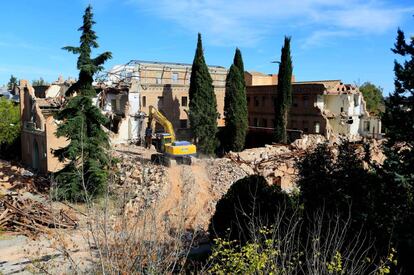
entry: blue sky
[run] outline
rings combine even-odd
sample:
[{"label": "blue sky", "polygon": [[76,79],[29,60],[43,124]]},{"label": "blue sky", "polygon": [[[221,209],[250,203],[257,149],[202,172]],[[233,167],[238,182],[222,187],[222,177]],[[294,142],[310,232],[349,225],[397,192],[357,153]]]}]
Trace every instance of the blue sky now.
[{"label": "blue sky", "polygon": [[45,0],[15,0],[1,2],[2,14],[0,29],[0,84],[7,83],[11,75],[31,80],[42,77],[48,81],[53,81],[61,74],[65,77],[77,77],[76,56],[60,49],[65,45],[78,46],[80,32],[76,30],[81,24],[84,9],[90,2],[93,6],[100,47],[95,53],[111,50],[114,58],[105,64],[106,70],[116,64],[123,64],[132,59],[191,63],[194,55],[197,32],[202,32],[206,60],[208,64],[230,67],[236,46],[242,50],[246,70],[260,71],[266,73],[277,73],[277,66],[270,61],[279,60],[284,35],[292,35],[292,53],[295,75],[298,81],[330,79],[341,79],[345,82],[361,84],[367,80],[383,87],[385,95],[393,90],[393,61],[396,57],[390,50],[395,40],[397,27],[401,27],[408,37],[414,34],[414,2],[407,0],[390,1],[362,0],[200,0],[73,0],[69,1]]}]

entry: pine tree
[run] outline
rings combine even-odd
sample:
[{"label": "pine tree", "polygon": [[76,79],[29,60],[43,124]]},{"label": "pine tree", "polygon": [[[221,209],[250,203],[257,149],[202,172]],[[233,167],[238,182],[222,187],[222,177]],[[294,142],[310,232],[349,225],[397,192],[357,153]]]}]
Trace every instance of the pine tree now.
[{"label": "pine tree", "polygon": [[244,68],[240,50],[236,49],[234,61],[229,70],[226,81],[225,103],[224,107],[225,125],[223,139],[223,145],[226,151],[234,151],[239,152],[244,148],[248,124],[248,116],[246,94],[246,90],[244,78]]},{"label": "pine tree", "polygon": [[12,91],[17,84],[17,78],[15,76],[11,75],[10,79],[7,85],[7,87],[8,91]]},{"label": "pine tree", "polygon": [[109,141],[106,133],[102,130],[101,125],[105,124],[107,119],[102,114],[98,108],[92,104],[92,97],[96,96],[96,92],[92,84],[94,74],[102,69],[102,65],[107,59],[111,58],[111,52],[106,52],[95,58],[91,58],[91,50],[98,47],[96,33],[91,29],[94,24],[92,10],[91,6],[88,6],[83,17],[83,26],[78,29],[82,32],[79,47],[64,47],[64,49],[75,54],[79,54],[77,65],[79,71],[79,79],[69,90],[69,94],[76,92],[76,96],[71,97],[65,107],[56,114],[56,119],[63,121],[58,127],[56,135],[59,137],[66,137],[70,142],[69,146],[54,151],[54,154],[62,161],[67,160],[68,162],[62,170],[56,173],[56,179],[58,183],[57,196],[58,199],[69,199],[78,201],[82,201],[94,196],[101,194],[105,189],[107,182],[107,173],[105,169],[108,164],[108,159],[106,150],[109,146]]},{"label": "pine tree", "polygon": [[386,102],[386,109],[382,120],[386,130],[387,143],[384,148],[386,159],[383,166],[385,173],[384,177],[387,181],[384,187],[389,193],[388,198],[392,200],[386,206],[393,209],[395,225],[395,240],[399,254],[399,259],[404,269],[403,274],[414,274],[414,265],[412,261],[412,256],[414,252],[414,237],[413,233],[414,223],[414,119],[414,36],[407,42],[403,31],[398,30],[396,42],[392,51],[404,59],[404,64],[394,61],[395,81],[395,91],[391,94]]},{"label": "pine tree", "polygon": [[216,135],[218,131],[217,124],[217,120],[218,116],[216,98],[210,74],[204,58],[201,38],[201,34],[198,34],[197,48],[192,66],[192,70],[190,79],[189,100],[189,118],[192,131],[198,151],[207,155],[213,155],[218,144]]},{"label": "pine tree", "polygon": [[278,78],[277,93],[275,105],[275,129],[274,136],[275,142],[282,143],[287,143],[287,131],[286,131],[288,119],[288,115],[289,111],[292,101],[292,87],[291,83],[292,75],[292,62],[290,52],[290,37],[285,37],[284,44],[281,53],[281,61],[279,67]]}]

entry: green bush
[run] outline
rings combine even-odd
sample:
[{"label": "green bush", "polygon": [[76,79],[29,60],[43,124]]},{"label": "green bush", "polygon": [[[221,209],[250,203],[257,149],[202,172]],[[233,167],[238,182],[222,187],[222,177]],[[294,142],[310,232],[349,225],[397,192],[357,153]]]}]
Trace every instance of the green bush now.
[{"label": "green bush", "polygon": [[20,114],[19,105],[9,100],[0,97],[0,157],[7,159],[15,159],[19,157],[20,145]]}]

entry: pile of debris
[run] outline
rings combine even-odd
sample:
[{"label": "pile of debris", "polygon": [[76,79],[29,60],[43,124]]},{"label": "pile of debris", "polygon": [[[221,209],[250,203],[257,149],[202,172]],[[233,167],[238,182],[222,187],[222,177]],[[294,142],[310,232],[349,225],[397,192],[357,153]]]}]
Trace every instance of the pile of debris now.
[{"label": "pile of debris", "polygon": [[[257,174],[265,177],[269,184],[277,184],[284,190],[289,192],[295,189],[298,172],[297,163],[307,154],[315,149],[319,144],[328,142],[322,135],[305,135],[301,138],[288,145],[276,144],[258,148],[248,149],[237,153],[231,152],[225,156],[234,163],[232,167],[241,167],[248,175]],[[382,141],[372,140],[360,140],[355,142],[356,151],[362,155],[364,154],[364,150],[363,146],[364,142],[368,142],[370,146],[371,158],[375,161],[381,164],[385,160],[381,148]],[[334,153],[337,153],[337,146],[341,143],[341,139],[329,140],[329,146]]]},{"label": "pile of debris", "polygon": [[253,170],[249,166],[242,164],[243,165],[238,165],[230,159],[226,158],[216,159],[208,160],[206,165],[208,177],[211,182],[210,192],[219,199],[226,194],[231,185],[238,180],[247,176],[253,174]]},{"label": "pile of debris", "polygon": [[126,195],[134,206],[140,208],[145,208],[156,202],[160,195],[162,188],[168,181],[167,171],[165,167],[153,164],[147,159],[143,157],[143,153],[138,153],[137,150],[143,151],[144,149],[137,146],[130,145],[120,150],[114,150],[113,155],[117,160],[115,175],[115,184],[113,187],[115,193]]},{"label": "pile of debris", "polygon": [[295,188],[295,184],[298,172],[297,169],[296,164],[306,153],[315,149],[318,144],[326,142],[326,139],[320,135],[305,135],[300,139],[298,139],[289,145],[273,144],[275,145],[267,145],[264,147],[248,149],[238,153],[230,152],[226,157],[233,162],[233,167],[240,167],[248,175],[258,174],[264,176],[269,183],[279,185],[284,191],[291,191]]},{"label": "pile of debris", "polygon": [[33,236],[39,233],[47,233],[49,228],[75,229],[78,225],[77,220],[62,209],[57,212],[53,212],[50,206],[46,206],[46,204],[35,200],[21,194],[9,194],[1,196],[0,200],[0,228],[7,231],[18,232],[27,236]]},{"label": "pile of debris", "polygon": [[0,160],[0,190],[4,190],[13,191],[18,190],[22,191],[22,190],[35,193],[38,192],[43,192],[48,190],[50,186],[50,181],[46,178],[34,174],[28,170],[18,165],[4,160]]},{"label": "pile of debris", "polygon": [[235,164],[245,168],[249,175],[256,174],[264,176],[269,183],[279,185],[283,190],[290,191],[294,190],[296,178],[298,172],[296,166],[297,161],[305,155],[306,151],[302,149],[297,149],[293,146],[275,145],[267,145],[264,147],[245,150],[239,153],[230,153],[226,156]]}]

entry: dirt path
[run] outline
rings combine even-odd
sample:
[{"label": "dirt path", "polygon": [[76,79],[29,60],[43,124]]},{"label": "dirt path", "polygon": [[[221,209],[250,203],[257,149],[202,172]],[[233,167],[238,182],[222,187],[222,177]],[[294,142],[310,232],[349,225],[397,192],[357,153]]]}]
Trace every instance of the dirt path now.
[{"label": "dirt path", "polygon": [[159,221],[161,222],[167,218],[171,221],[179,222],[184,221],[186,227],[194,229],[198,228],[203,229],[207,229],[210,217],[208,213],[210,210],[210,204],[213,197],[210,191],[211,183],[208,177],[204,162],[197,162],[190,166],[182,165],[173,165],[168,169],[169,181],[165,188],[162,198],[157,206],[156,211]]},{"label": "dirt path", "polygon": [[159,204],[156,208],[156,212],[159,220],[164,220],[166,217],[170,219],[176,218],[178,214],[178,210],[182,197],[182,190],[181,171],[181,167],[177,165],[173,164],[168,170],[169,180],[168,184],[163,192],[164,194],[160,200]]},{"label": "dirt path", "polygon": [[193,185],[189,194],[189,201],[193,202],[189,210],[188,216],[188,225],[194,228],[199,227],[203,229],[207,229],[210,217],[208,214],[209,210],[209,204],[213,198],[210,192],[211,183],[209,180],[206,170],[205,164],[201,162],[191,166],[191,171],[194,178]]}]

